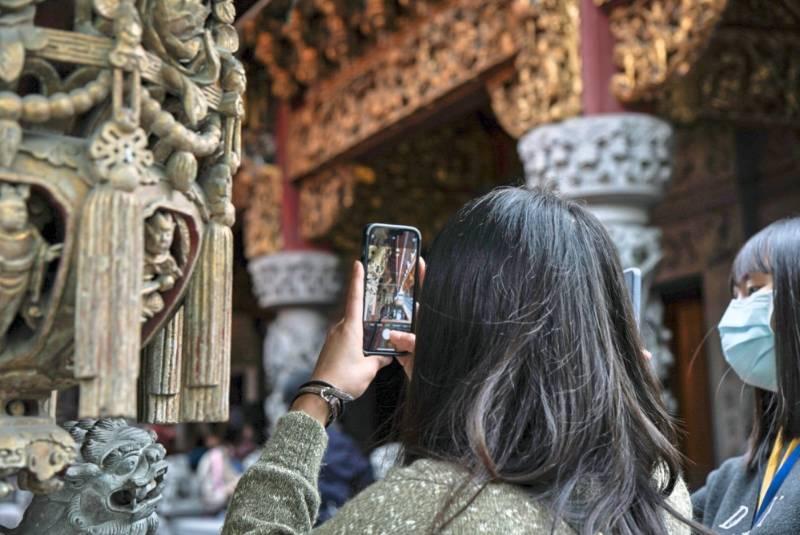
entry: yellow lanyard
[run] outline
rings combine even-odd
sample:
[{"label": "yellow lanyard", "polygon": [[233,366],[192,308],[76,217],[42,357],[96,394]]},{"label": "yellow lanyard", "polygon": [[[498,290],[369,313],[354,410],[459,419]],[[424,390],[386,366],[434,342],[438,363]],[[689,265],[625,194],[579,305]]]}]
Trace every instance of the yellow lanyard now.
[{"label": "yellow lanyard", "polygon": [[764,477],[762,481],[757,508],[760,506],[769,487],[780,465],[784,463],[791,453],[800,443],[800,437],[792,440],[785,452],[779,465],[779,459],[783,449],[782,432],[779,432],[775,440]]}]

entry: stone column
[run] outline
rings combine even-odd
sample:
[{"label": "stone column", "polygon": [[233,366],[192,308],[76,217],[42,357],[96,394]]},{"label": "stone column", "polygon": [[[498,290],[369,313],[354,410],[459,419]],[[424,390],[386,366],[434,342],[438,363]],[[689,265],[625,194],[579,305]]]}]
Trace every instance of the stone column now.
[{"label": "stone column", "polygon": [[282,395],[287,383],[296,372],[312,368],[324,341],[329,322],[328,313],[332,305],[337,304],[342,288],[342,278],[338,258],[331,253],[307,250],[284,251],[256,258],[248,263],[254,292],[261,307],[276,310],[276,319],[270,323],[264,343],[263,358],[264,367],[271,393],[265,401],[264,410],[272,426],[286,410]]},{"label": "stone column", "polygon": [[[669,124],[653,116],[632,113],[588,115],[536,128],[520,138],[518,149],[525,168],[526,180],[529,186],[555,186],[565,198],[582,201],[605,225],[617,247],[624,267],[640,267],[643,276],[642,332],[646,346],[651,352],[656,373],[662,380],[666,378],[673,359],[668,344],[671,334],[662,324],[663,303],[649,293],[655,268],[661,259],[660,230],[649,225],[649,209],[661,199],[671,173],[671,146],[672,130]],[[674,408],[674,399],[667,393],[665,397],[670,409]]]}]

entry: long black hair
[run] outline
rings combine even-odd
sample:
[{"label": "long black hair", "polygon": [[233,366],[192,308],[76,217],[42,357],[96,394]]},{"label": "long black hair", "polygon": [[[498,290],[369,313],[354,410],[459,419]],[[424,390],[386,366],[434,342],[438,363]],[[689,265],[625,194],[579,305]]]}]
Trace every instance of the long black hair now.
[{"label": "long black hair", "polygon": [[773,280],[774,305],[772,322],[775,335],[775,348],[778,391],[774,393],[755,388],[754,418],[748,453],[748,465],[751,470],[757,470],[768,459],[772,443],[781,429],[785,440],[800,438],[800,218],[795,217],[774,222],[750,238],[738,253],[733,265],[731,276],[733,284],[738,284],[746,280],[749,273],[759,272],[770,274]]},{"label": "long black hair", "polygon": [[407,464],[422,457],[443,460],[465,467],[477,483],[502,482],[518,485],[551,508],[555,521],[562,518],[584,534],[605,533],[658,535],[666,533],[663,512],[672,508],[665,502],[679,476],[680,456],[675,447],[674,427],[660,400],[656,380],[642,355],[641,344],[615,247],[600,222],[579,205],[542,190],[503,188],[477,199],[460,210],[435,239],[428,256],[428,269],[421,295],[415,360],[400,431]]}]

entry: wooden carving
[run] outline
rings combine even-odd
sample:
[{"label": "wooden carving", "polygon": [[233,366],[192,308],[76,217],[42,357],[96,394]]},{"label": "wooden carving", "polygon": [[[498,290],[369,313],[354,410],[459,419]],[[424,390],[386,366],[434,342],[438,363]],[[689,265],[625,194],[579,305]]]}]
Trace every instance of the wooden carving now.
[{"label": "wooden carving", "polygon": [[508,133],[518,138],[538,125],[562,120],[580,114],[582,89],[579,41],[579,2],[572,0],[544,0],[524,7],[516,7],[516,17],[521,23],[522,34],[517,38],[522,45],[514,61],[514,68],[510,77],[504,74],[490,78],[487,86],[495,115]]},{"label": "wooden carving", "polygon": [[509,182],[522,175],[522,169],[506,168],[506,163],[517,159],[515,144],[497,124],[484,128],[477,114],[467,116],[449,125],[424,131],[392,145],[391,149],[367,158],[326,167],[321,171],[299,181],[300,196],[299,209],[301,234],[305,239],[325,243],[346,254],[356,256],[359,252],[359,237],[366,223],[381,220],[401,220],[420,228],[424,240],[434,236],[457,209],[471,198],[501,184]]},{"label": "wooden carving", "polygon": [[712,34],[730,0],[635,0],[626,3],[612,4],[610,14],[611,31],[616,40],[614,59],[620,71],[612,80],[613,93],[623,102],[633,102],[654,99],[669,81],[685,76],[707,47]]},{"label": "wooden carving", "polygon": [[741,0],[733,3],[727,8],[710,41],[707,48],[686,76],[669,85],[658,101],[659,111],[674,120],[684,122],[700,119],[723,119],[748,124],[778,124],[796,126],[800,121],[800,106],[796,96],[800,89],[800,15],[791,0]]},{"label": "wooden carving", "polygon": [[[61,484],[56,475],[76,457],[74,442],[52,424],[51,391],[80,385],[80,416],[136,417],[153,422],[175,422],[182,418],[222,420],[227,417],[232,249],[231,178],[240,161],[245,71],[233,55],[238,47],[232,0],[86,0],[44,4],[74,22],[69,30],[40,27],[34,24],[38,0],[0,1],[0,249],[0,478],[16,473],[36,492],[52,491]],[[188,362],[192,374],[198,369],[214,370],[203,375],[204,398],[183,411],[180,404],[193,396],[180,394],[197,386],[197,378],[184,373]]]},{"label": "wooden carving", "polygon": [[29,328],[35,329],[42,314],[42,293],[45,273],[48,265],[59,257],[62,249],[62,244],[48,244],[42,237],[37,227],[31,222],[27,204],[30,193],[30,186],[7,183],[0,183],[0,353],[7,346],[6,335],[14,320],[21,315]]},{"label": "wooden carving", "polygon": [[245,256],[249,259],[279,251],[283,244],[283,238],[281,222],[283,183],[283,175],[277,166],[266,164],[258,164],[254,163],[245,166],[245,173],[252,182],[243,217],[243,225]]},{"label": "wooden carving", "polygon": [[[328,0],[299,1],[284,22],[268,13],[262,19],[263,31],[249,30],[257,58],[264,62],[271,76],[273,94],[282,98],[301,97],[289,120],[288,144],[291,179],[306,175],[333,159],[346,154],[377,133],[403,122],[460,88],[478,82],[491,73],[488,83],[494,110],[509,133],[516,136],[539,124],[580,113],[581,90],[578,48],[578,0],[550,0],[529,3],[512,0],[473,0],[423,1],[400,3],[382,1],[364,4],[363,10]],[[319,14],[326,30],[318,33],[305,31],[313,14]],[[513,67],[495,76],[493,70],[513,63]]]}]

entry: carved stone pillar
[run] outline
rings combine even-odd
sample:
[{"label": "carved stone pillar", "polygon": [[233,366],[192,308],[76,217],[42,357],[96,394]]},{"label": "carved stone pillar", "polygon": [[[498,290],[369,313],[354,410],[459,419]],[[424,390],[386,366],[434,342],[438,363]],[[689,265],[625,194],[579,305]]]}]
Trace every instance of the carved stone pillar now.
[{"label": "carved stone pillar", "polygon": [[287,385],[296,373],[312,369],[323,343],[328,325],[327,309],[338,301],[343,286],[338,257],[330,253],[318,251],[285,251],[253,259],[249,265],[255,293],[261,306],[277,310],[277,316],[270,325],[264,342],[263,363],[271,393],[265,401],[264,410],[272,426],[286,410],[283,395]]},{"label": "carved stone pillar", "polygon": [[[642,331],[646,346],[651,351],[656,372],[662,380],[666,377],[673,358],[667,344],[672,334],[662,324],[663,306],[659,298],[647,298],[655,269],[661,259],[660,230],[649,225],[649,209],[660,200],[671,173],[671,148],[672,130],[669,124],[655,117],[642,114],[623,113],[580,117],[536,128],[521,138],[518,147],[524,166],[528,185],[555,185],[564,197],[583,202],[605,225],[617,247],[624,267],[640,267],[643,276]],[[672,405],[671,395],[665,399]]]}]

